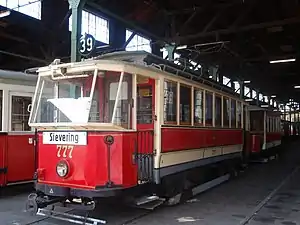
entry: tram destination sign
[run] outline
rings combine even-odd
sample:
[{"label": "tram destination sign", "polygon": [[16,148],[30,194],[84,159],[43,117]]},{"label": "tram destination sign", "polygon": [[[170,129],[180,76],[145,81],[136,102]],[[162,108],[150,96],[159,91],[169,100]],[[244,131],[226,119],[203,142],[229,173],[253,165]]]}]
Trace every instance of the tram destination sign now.
[{"label": "tram destination sign", "polygon": [[43,132],[43,144],[53,144],[72,145],[87,145],[87,133],[85,132]]},{"label": "tram destination sign", "polygon": [[95,39],[92,35],[86,33],[84,34],[83,34],[79,40],[78,50],[80,54],[80,55],[84,56],[88,56],[92,53],[95,48],[96,44],[96,40]]}]

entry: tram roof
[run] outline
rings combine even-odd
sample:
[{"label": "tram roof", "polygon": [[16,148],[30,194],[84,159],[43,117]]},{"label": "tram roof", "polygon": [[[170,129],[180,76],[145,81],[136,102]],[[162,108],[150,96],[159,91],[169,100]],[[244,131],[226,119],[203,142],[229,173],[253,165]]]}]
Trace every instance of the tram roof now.
[{"label": "tram roof", "polygon": [[29,74],[22,72],[17,71],[3,70],[0,69],[0,79],[8,79],[21,80],[32,81],[36,81],[37,79],[37,75]]},{"label": "tram roof", "polygon": [[93,58],[93,60],[116,60],[135,64],[151,66],[154,66],[163,70],[171,74],[173,74],[190,79],[194,80],[217,89],[238,97],[241,96],[229,87],[216,81],[212,80],[208,78],[204,77],[201,71],[197,71],[190,69],[188,63],[184,66],[182,65],[178,65],[171,61],[167,60],[145,51],[117,51],[119,52],[107,53]]}]

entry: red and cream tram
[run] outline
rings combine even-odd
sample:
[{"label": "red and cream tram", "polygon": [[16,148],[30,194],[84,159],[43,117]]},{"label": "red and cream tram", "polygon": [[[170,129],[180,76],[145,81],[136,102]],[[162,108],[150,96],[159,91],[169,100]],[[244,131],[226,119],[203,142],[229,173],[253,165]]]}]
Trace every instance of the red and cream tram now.
[{"label": "red and cream tram", "polygon": [[278,151],[281,144],[282,137],[283,135],[281,125],[281,116],[280,112],[274,112],[273,110],[265,109],[260,107],[254,106],[249,106],[250,118],[250,133],[252,138],[251,143],[251,150],[252,156],[269,156],[274,154]]},{"label": "red and cream tram", "polygon": [[1,128],[0,137],[0,187],[31,182],[33,182],[34,174],[36,170],[36,162],[34,142],[34,131],[28,124],[29,113],[28,109],[30,106],[36,85],[37,79],[37,75],[31,75],[20,72],[0,70],[0,130]]},{"label": "red and cream tram", "polygon": [[80,62],[52,65],[38,69],[38,80],[30,114],[29,125],[38,130],[38,163],[36,193],[29,196],[28,210],[38,211],[41,216],[46,212],[43,208],[50,204],[63,202],[74,207],[79,205],[72,199],[80,199],[80,206],[93,208],[94,202],[110,196],[144,196],[146,191],[154,199],[169,199],[202,183],[212,186],[229,178],[229,174],[235,169],[248,154],[243,142],[249,127],[247,104],[228,88],[180,70],[174,64],[144,52],[119,52]]}]

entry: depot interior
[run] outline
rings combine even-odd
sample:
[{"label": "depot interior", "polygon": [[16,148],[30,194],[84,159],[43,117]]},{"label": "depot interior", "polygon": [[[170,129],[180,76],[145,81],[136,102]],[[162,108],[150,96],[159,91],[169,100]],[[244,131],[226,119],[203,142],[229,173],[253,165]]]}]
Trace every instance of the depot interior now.
[{"label": "depot interior", "polygon": [[[74,50],[78,44],[72,37],[76,36],[76,30],[92,35],[97,40],[94,55],[123,50],[130,51],[142,50],[159,56],[199,72],[199,75],[223,84],[231,88],[249,103],[282,112],[282,120],[289,121],[295,124],[300,121],[300,82],[298,78],[299,68],[299,31],[298,27],[300,22],[299,10],[300,4],[297,0],[267,0],[263,1],[251,0],[200,0],[175,1],[167,0],[148,0],[144,1],[134,0],[119,1],[115,0],[85,0],[78,1],[68,0],[0,0],[0,39],[1,43],[0,56],[0,69],[19,71],[50,64],[53,60],[58,58],[66,62],[73,60],[81,60]],[[30,130],[29,125],[17,122],[18,114],[23,113],[26,118],[29,113],[25,110],[21,111],[24,105],[28,105],[29,98],[24,95],[12,100],[12,130]],[[82,15],[78,14],[73,18],[77,1],[78,9],[82,11]],[[295,125],[290,127],[292,134],[299,135]]]}]

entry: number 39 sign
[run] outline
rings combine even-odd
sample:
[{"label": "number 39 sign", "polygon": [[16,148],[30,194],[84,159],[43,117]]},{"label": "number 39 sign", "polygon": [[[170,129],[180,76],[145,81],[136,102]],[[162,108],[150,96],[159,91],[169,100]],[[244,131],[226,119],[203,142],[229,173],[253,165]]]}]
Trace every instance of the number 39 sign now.
[{"label": "number 39 sign", "polygon": [[81,36],[80,40],[79,49],[79,53],[84,56],[87,56],[94,50],[95,46],[95,42],[96,42],[94,37],[92,35],[88,34],[85,34]]}]

